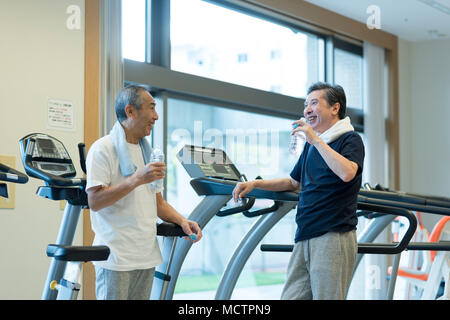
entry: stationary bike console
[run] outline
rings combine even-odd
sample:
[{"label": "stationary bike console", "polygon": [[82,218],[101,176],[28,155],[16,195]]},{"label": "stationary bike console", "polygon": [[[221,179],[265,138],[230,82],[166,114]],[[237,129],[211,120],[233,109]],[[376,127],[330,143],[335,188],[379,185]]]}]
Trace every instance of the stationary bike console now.
[{"label": "stationary bike console", "polygon": [[76,172],[73,162],[63,144],[57,139],[46,134],[38,133],[34,133],[26,136],[19,141],[23,164],[26,172],[30,176],[44,181],[47,186],[42,186],[36,191],[39,196],[53,200],[66,200],[71,204],[87,207],[87,197],[84,188],[87,181],[83,178],[75,178]]},{"label": "stationary bike console", "polygon": [[82,185],[82,179],[69,179],[76,176],[76,171],[68,152],[62,143],[57,139],[46,134],[38,133],[34,133],[26,136],[19,141],[23,164],[26,172],[31,177],[41,179],[45,181],[47,185],[58,186],[73,186]]},{"label": "stationary bike console", "polygon": [[[55,244],[47,245],[47,255],[52,258],[42,296],[43,299],[75,299],[80,289],[81,263],[87,261],[106,260],[111,252],[107,246],[72,246],[73,240],[81,209],[88,206],[87,196],[85,190],[86,178],[74,178],[76,174],[75,167],[64,145],[57,139],[46,134],[34,133],[26,136],[19,141],[23,165],[27,174],[31,177],[43,180],[47,186],[40,186],[37,191],[37,195],[53,200],[64,200],[68,202],[65,208],[61,224]],[[85,159],[84,144],[79,144],[80,162],[83,163]]]}]

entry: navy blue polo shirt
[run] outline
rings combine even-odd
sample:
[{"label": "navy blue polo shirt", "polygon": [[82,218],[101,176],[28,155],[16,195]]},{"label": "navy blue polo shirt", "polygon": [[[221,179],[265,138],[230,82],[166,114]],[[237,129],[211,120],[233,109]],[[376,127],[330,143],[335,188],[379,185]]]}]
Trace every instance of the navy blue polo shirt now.
[{"label": "navy blue polo shirt", "polygon": [[299,182],[301,187],[296,217],[297,229],[295,237],[295,242],[320,236],[330,231],[344,232],[356,229],[357,221],[356,211],[357,207],[357,196],[361,186],[363,163],[365,154],[363,142],[358,133],[353,131],[344,134],[336,140],[328,144],[331,148],[349,160],[355,162],[358,166],[357,174],[351,181],[345,182],[333,173],[315,147],[307,143],[298,161],[290,175],[293,179]]}]

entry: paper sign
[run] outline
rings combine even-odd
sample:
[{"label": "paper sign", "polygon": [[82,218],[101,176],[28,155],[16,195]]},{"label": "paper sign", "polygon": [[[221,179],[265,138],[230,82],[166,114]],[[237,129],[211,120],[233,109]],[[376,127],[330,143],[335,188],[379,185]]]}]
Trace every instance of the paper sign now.
[{"label": "paper sign", "polygon": [[72,101],[67,101],[52,99],[49,98],[47,101],[47,129],[56,129],[74,131],[75,129],[75,121],[74,117],[75,111],[75,105]]}]

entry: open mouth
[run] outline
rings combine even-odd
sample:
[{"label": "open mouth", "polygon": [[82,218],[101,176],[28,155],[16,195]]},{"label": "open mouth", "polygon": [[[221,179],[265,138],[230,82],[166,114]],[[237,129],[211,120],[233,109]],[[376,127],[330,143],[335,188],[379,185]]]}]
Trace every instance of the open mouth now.
[{"label": "open mouth", "polygon": [[317,116],[310,116],[306,118],[308,123],[311,124],[317,119]]},{"label": "open mouth", "polygon": [[149,123],[146,128],[145,130],[147,131],[151,131],[153,127],[153,124]]}]

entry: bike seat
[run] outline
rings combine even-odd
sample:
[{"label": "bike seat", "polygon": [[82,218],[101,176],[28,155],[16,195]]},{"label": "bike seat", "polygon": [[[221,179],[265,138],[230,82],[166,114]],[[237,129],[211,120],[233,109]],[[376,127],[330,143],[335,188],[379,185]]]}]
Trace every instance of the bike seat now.
[{"label": "bike seat", "polygon": [[107,259],[111,250],[106,246],[70,246],[66,245],[48,244],[46,253],[48,257],[52,257],[57,260],[66,261],[102,261]]}]

